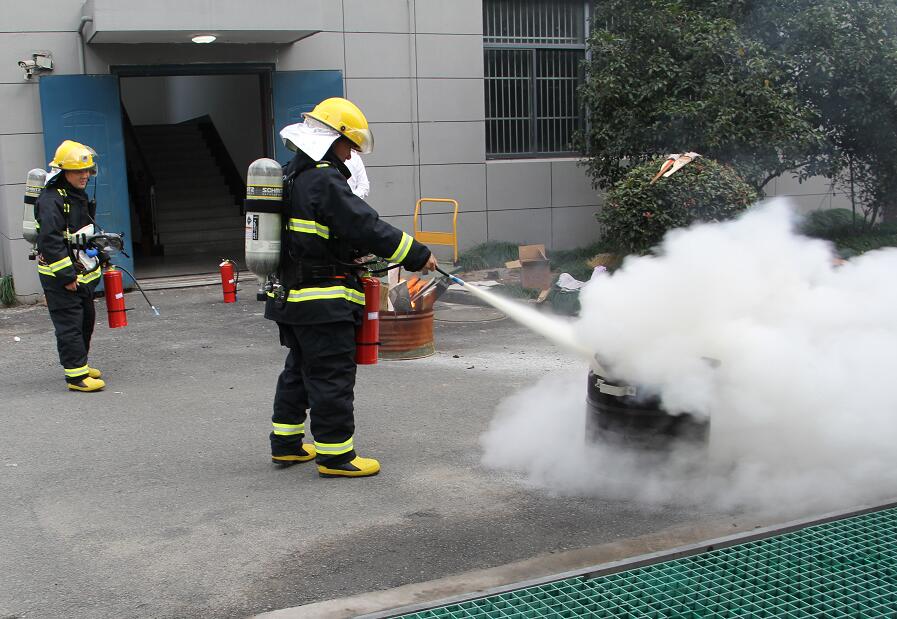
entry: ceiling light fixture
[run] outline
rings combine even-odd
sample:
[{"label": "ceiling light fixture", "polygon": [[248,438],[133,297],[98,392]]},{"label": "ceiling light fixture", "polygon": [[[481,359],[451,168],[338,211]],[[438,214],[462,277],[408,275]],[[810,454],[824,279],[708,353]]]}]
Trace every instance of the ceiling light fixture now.
[{"label": "ceiling light fixture", "polygon": [[214,35],[198,35],[191,38],[192,42],[199,44],[206,44],[214,42],[218,38]]}]

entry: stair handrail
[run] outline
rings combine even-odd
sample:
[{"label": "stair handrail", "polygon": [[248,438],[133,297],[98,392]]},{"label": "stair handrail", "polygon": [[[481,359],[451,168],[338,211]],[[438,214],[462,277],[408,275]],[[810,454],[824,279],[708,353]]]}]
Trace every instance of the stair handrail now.
[{"label": "stair handrail", "polygon": [[154,246],[158,246],[160,243],[157,221],[157,207],[155,189],[155,185],[151,184],[149,189],[151,220],[151,235]]},{"label": "stair handrail", "polygon": [[121,109],[123,117],[123,126],[131,142],[138,157],[141,170],[143,174],[141,181],[142,189],[146,191],[149,199],[150,219],[150,231],[151,241],[154,246],[158,246],[159,242],[159,235],[157,227],[155,188],[155,179],[136,131],[131,121],[126,108],[122,104]]},{"label": "stair handrail", "polygon": [[141,144],[133,125],[125,108],[122,105],[122,112],[124,119],[124,126],[135,147],[141,166],[145,173],[149,185],[154,187],[155,183],[154,176],[147,160]]},{"label": "stair handrail", "polygon": [[241,197],[245,196],[246,186],[242,175],[233,160],[210,115],[205,115],[186,121],[196,123],[211,149],[216,161],[221,168],[230,191],[235,198],[235,203],[240,207],[240,211],[242,215],[242,206]]}]

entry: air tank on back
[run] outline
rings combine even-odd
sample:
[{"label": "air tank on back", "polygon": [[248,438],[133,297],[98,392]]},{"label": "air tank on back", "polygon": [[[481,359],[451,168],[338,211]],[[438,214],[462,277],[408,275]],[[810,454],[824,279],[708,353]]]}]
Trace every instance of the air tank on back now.
[{"label": "air tank on back", "polygon": [[279,266],[281,247],[283,183],[283,173],[280,164],[273,159],[261,158],[252,162],[248,169],[245,208],[245,258],[247,266],[256,276],[259,283],[257,300],[265,300],[266,293],[277,292],[280,287],[275,275]]},{"label": "air tank on back", "polygon": [[[23,236],[26,241],[33,245],[37,243],[38,231],[35,216],[35,204],[39,195],[44,188],[46,183],[47,171],[37,168],[29,171],[27,176],[24,200],[22,223]],[[34,250],[29,258],[34,258]]]}]

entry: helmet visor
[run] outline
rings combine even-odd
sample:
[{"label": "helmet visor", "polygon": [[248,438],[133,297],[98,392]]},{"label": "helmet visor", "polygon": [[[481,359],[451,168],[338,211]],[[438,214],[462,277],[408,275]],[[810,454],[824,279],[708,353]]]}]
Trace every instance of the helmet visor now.
[{"label": "helmet visor", "polygon": [[368,154],[372,152],[374,147],[374,140],[373,135],[369,128],[363,129],[347,129],[343,135],[353,143],[355,150],[362,154]]}]

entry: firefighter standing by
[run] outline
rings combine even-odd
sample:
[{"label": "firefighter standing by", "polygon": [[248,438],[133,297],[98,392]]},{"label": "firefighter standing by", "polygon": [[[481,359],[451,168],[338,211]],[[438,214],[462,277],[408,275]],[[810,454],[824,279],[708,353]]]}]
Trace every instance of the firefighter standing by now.
[{"label": "firefighter standing by", "polygon": [[[351,176],[344,163],[354,151],[366,154],[373,149],[373,139],[365,116],[352,102],[341,98],[330,98],[318,104],[312,112],[304,114],[305,122],[287,127],[280,133],[286,145],[297,152],[285,169],[285,214],[280,274],[286,293],[282,300],[269,293],[264,316],[278,323],[281,343],[289,349],[284,368],[278,379],[273,408],[271,442],[273,462],[286,466],[315,459],[319,474],[326,477],[360,477],[374,475],[381,469],[378,460],[357,456],[354,443],[355,328],[364,307],[362,287],[351,263],[359,257],[371,253],[403,265],[407,270],[427,272],[437,266],[429,249],[404,232],[380,220],[375,210],[352,193],[346,180]],[[315,444],[303,444],[307,408]]]},{"label": "firefighter standing by", "polygon": [[88,271],[78,258],[73,235],[83,227],[93,223],[96,205],[89,200],[85,190],[90,177],[96,174],[96,153],[88,146],[66,139],[57,149],[53,161],[48,165],[55,170],[47,177],[46,186],[38,197],[35,206],[35,217],[37,224],[38,273],[55,333],[60,361],[64,369],[68,390],[88,392],[98,391],[105,386],[100,371],[88,365],[88,353],[95,322],[93,294],[101,276],[99,265]]}]

